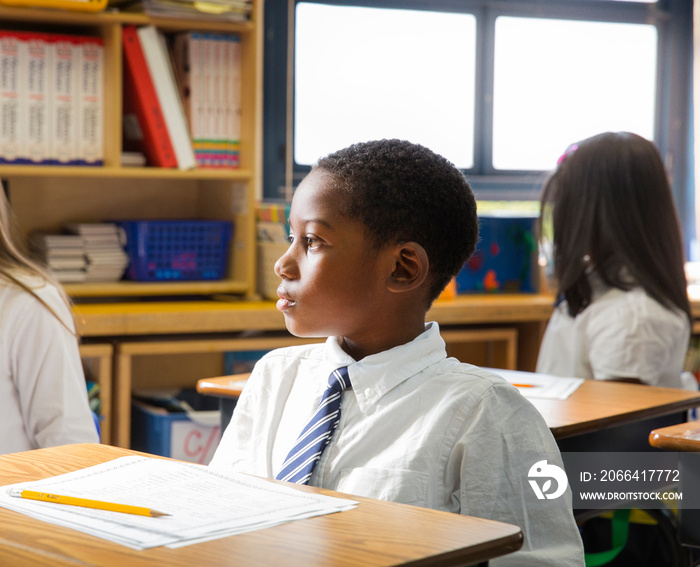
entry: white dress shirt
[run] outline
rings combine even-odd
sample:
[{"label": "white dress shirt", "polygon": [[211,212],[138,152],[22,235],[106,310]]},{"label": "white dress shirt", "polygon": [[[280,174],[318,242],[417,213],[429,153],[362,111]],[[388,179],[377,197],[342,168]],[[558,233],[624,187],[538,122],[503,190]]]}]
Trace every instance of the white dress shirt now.
[{"label": "white dress shirt", "polygon": [[[8,453],[64,444],[99,441],[93,418],[89,408],[86,385],[76,337],[67,330],[38,300],[16,286],[0,280],[0,429],[0,454]],[[72,329],[73,325],[69,307],[61,300],[58,290],[53,286],[36,280],[26,279],[39,295]]]},{"label": "white dress shirt", "polygon": [[570,490],[556,500],[538,501],[528,482],[528,470],[538,460],[561,464],[558,448],[542,417],[528,401],[503,379],[478,368],[448,357],[436,322],[412,342],[357,361],[344,352],[333,336],[324,344],[278,349],[265,356],[256,366],[244,390],[210,466],[274,479],[296,438],[315,411],[333,369],[347,365],[352,387],[342,395],[340,423],[311,477],[310,484],[342,492],[498,520],[520,526],[524,534],[523,550],[492,562],[495,566],[583,566],[582,544],[572,515]]},{"label": "white dress shirt", "polygon": [[647,385],[678,388],[682,387],[681,376],[690,338],[690,326],[687,316],[679,310],[672,311],[664,307],[638,287],[626,291],[606,286],[592,274],[590,278],[593,292],[591,303],[574,318],[569,315],[565,301],[556,307],[545,332],[538,357],[537,371],[558,376],[604,380],[616,378],[637,378]]}]

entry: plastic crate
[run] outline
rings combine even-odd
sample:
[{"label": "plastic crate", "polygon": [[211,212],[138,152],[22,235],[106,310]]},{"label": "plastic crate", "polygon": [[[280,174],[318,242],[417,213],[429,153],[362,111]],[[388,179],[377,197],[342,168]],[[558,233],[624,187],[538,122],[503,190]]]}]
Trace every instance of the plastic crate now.
[{"label": "plastic crate", "polygon": [[219,444],[221,431],[220,426],[221,420],[218,399],[198,394],[195,390],[185,389],[177,394],[176,399],[187,401],[194,411],[190,412],[171,412],[167,409],[143,400],[132,400],[131,447],[135,450],[202,464],[208,464]]},{"label": "plastic crate", "polygon": [[229,243],[231,239],[233,224],[227,221],[182,220],[144,220],[142,221],[123,221],[118,223],[126,233],[126,250],[130,260],[126,275],[126,279],[138,281],[189,281],[222,279],[226,273]]}]

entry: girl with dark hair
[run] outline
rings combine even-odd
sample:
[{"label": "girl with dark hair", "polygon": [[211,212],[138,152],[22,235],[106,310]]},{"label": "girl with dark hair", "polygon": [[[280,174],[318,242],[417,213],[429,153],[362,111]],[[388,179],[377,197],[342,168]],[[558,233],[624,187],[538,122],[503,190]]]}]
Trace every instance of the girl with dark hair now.
[{"label": "girl with dark hair", "polygon": [[0,186],[0,429],[0,454],[71,443],[100,441],[88,401],[86,385],[78,348],[78,341],[68,300],[62,289],[44,269],[30,260],[16,245],[13,237],[11,212],[4,192]]},{"label": "girl with dark hair", "polygon": [[545,184],[541,198],[540,237],[543,247],[551,246],[557,293],[557,303],[544,336],[537,365],[537,372],[602,380],[622,380],[667,387],[682,387],[681,374],[690,335],[690,312],[684,268],[684,257],[680,228],[666,172],[659,152],[651,142],[637,135],[623,132],[601,134],[572,145],[560,159],[557,168]]}]

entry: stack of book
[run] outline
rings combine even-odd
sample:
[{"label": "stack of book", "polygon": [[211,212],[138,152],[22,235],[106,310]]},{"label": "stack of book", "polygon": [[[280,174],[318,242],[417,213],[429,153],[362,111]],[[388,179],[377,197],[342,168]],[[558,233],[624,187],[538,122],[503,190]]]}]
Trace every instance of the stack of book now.
[{"label": "stack of book", "polygon": [[83,238],[79,235],[39,233],[32,234],[29,241],[30,249],[38,261],[46,266],[58,281],[64,283],[82,282],[86,280],[87,259],[85,252]]},{"label": "stack of book", "polygon": [[249,21],[252,10],[252,0],[143,0],[143,7],[146,13],[153,16],[195,19],[215,19],[231,21]]},{"label": "stack of book", "polygon": [[142,152],[146,157],[148,165],[185,170],[194,168],[196,163],[187,121],[175,78],[165,37],[152,26],[137,27],[128,24],[122,28],[124,60],[124,116],[123,121],[125,150]]},{"label": "stack of book", "polygon": [[123,27],[124,72],[124,138],[126,150],[141,152],[146,156],[148,165],[159,167],[176,167],[180,169],[203,168],[239,168],[241,86],[241,47],[238,35],[213,33],[183,33],[172,36],[172,49],[164,35],[152,26],[139,27],[127,25]]},{"label": "stack of book", "polygon": [[197,166],[201,168],[234,168],[239,166],[240,134],[241,62],[241,51],[240,38],[233,34],[186,32],[174,37],[172,55],[177,81],[191,133]]},{"label": "stack of book", "polygon": [[0,132],[0,163],[70,165],[103,165],[103,102],[104,47],[102,38],[47,33],[0,30],[0,114],[2,121]]},{"label": "stack of book", "polygon": [[115,223],[69,223],[64,226],[68,232],[82,237],[87,264],[85,268],[85,281],[92,282],[106,282],[117,281],[121,279],[129,262],[128,256],[124,250],[124,240],[123,233]]}]

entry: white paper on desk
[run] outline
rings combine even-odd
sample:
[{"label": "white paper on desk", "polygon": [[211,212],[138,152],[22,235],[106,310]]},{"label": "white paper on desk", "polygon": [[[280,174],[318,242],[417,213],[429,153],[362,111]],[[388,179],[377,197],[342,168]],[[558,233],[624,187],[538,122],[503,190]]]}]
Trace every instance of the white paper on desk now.
[{"label": "white paper on desk", "polygon": [[[267,527],[294,520],[346,510],[355,507],[355,501],[314,494],[247,475],[231,473],[223,474],[202,465],[138,456],[120,458],[98,465],[40,481],[20,483],[0,488],[0,506],[52,523],[68,527],[137,549],[143,549],[162,545],[179,546]],[[146,507],[170,514],[166,517],[149,517],[28,500],[9,496],[9,488],[26,488],[59,494]]]},{"label": "white paper on desk", "polygon": [[581,386],[585,379],[579,378],[560,377],[547,374],[508,370],[491,368],[486,369],[504,378],[510,383],[514,385],[527,385],[518,387],[523,396],[530,398],[566,399]]}]

